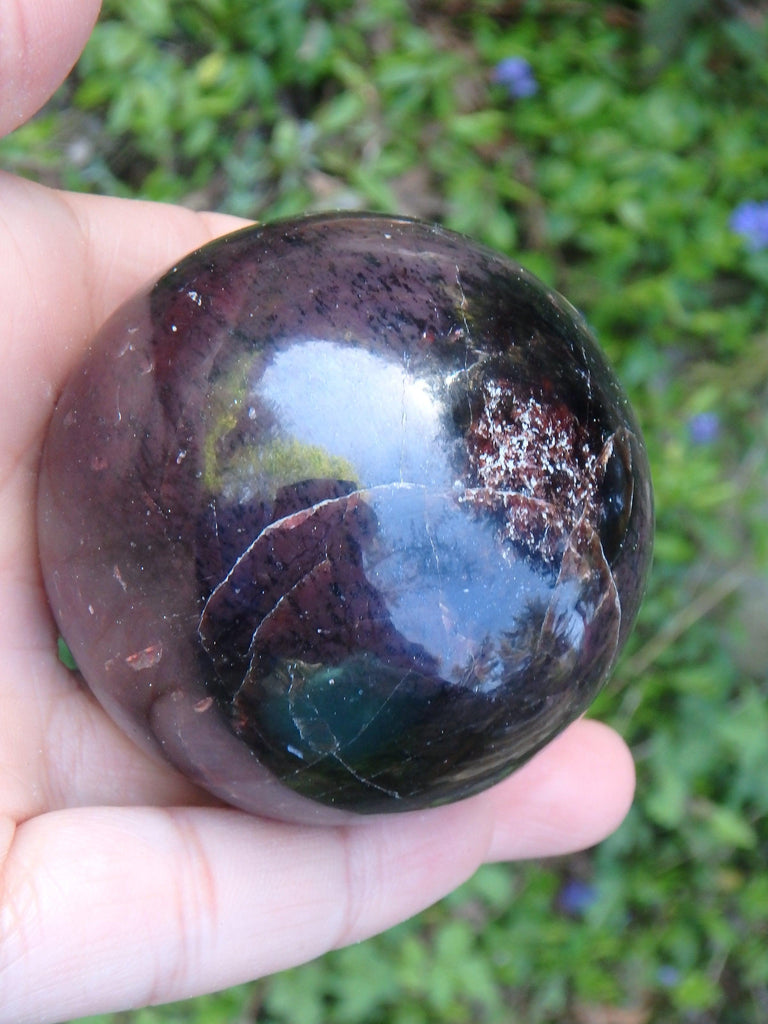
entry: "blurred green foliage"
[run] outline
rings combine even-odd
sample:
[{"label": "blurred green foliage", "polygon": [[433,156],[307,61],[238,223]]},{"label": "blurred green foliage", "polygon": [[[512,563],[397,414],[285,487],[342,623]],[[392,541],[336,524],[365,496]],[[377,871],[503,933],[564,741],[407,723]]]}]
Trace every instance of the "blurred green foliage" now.
[{"label": "blurred green foliage", "polygon": [[[423,1024],[431,1021],[622,1024],[658,1021],[735,1024],[768,1020],[768,249],[751,250],[729,225],[730,213],[744,199],[768,200],[768,14],[765,3],[661,0],[596,3],[572,0],[108,0],[92,40],[68,83],[35,121],[1,145],[4,166],[65,187],[176,201],[262,219],[324,208],[374,208],[432,218],[509,252],[584,309],[630,392],[646,433],[654,470],[658,509],[657,564],[630,649],[594,710],[628,738],[638,763],[637,803],[619,833],[592,852],[549,864],[488,867],[436,908],[376,939],[284,974],[213,997],[107,1019],[133,1024],[255,1021],[271,1024]],[[493,78],[496,64],[511,55],[527,59],[539,88],[519,99]]]}]

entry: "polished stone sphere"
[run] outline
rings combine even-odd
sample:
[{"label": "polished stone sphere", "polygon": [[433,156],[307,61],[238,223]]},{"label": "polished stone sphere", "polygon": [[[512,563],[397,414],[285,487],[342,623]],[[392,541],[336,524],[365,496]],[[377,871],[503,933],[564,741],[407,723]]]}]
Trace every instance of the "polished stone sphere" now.
[{"label": "polished stone sphere", "polygon": [[40,552],[52,612],[88,686],[120,726],[214,794],[238,807],[286,820],[334,823],[365,814],[422,808],[469,796],[509,775],[587,708],[613,665],[637,613],[651,554],[652,500],[647,455],[627,399],[578,312],[515,263],[452,232],[410,220],[370,215],[330,215],[246,228],[195,251],[113,315],[64,389],[53,416],[42,458],[39,504]]}]

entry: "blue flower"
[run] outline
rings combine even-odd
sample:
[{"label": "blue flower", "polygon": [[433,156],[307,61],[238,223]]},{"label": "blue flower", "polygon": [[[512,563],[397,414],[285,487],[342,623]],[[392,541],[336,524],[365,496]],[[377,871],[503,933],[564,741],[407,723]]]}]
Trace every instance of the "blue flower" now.
[{"label": "blue flower", "polygon": [[749,248],[755,251],[768,248],[768,201],[760,201],[749,200],[739,204],[733,212],[730,219],[730,226],[733,231],[744,238]]},{"label": "blue flower", "polygon": [[713,412],[702,412],[692,416],[688,422],[688,429],[690,438],[693,443],[699,445],[707,445],[712,443],[717,440],[720,434],[720,420],[717,414]]},{"label": "blue flower", "polygon": [[571,879],[562,886],[557,901],[561,910],[567,914],[581,916],[597,900],[597,894],[594,887],[588,883],[575,879]]},{"label": "blue flower", "polygon": [[505,87],[511,97],[515,99],[530,97],[537,92],[538,86],[531,67],[528,61],[521,57],[512,56],[501,60],[497,65],[494,72],[494,81]]},{"label": "blue flower", "polygon": [[671,965],[663,965],[658,968],[657,975],[657,979],[660,985],[666,988],[672,988],[679,982],[680,978],[679,970]]}]

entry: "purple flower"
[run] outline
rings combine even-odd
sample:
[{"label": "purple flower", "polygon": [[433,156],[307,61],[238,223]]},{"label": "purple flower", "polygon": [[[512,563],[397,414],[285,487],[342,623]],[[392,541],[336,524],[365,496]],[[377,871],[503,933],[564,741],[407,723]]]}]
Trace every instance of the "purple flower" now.
[{"label": "purple flower", "polygon": [[597,899],[597,894],[594,887],[588,883],[576,879],[572,879],[564,883],[559,893],[557,902],[560,908],[564,913],[576,916],[582,915]]},{"label": "purple flower", "polygon": [[720,434],[720,420],[717,414],[713,412],[703,412],[692,416],[688,422],[689,435],[692,442],[698,445],[707,445],[712,443],[717,440]]},{"label": "purple flower", "polygon": [[531,67],[528,61],[521,57],[512,56],[501,60],[497,65],[494,72],[494,81],[505,87],[511,97],[515,99],[530,97],[537,92],[538,86]]},{"label": "purple flower", "polygon": [[749,248],[755,251],[768,248],[768,200],[759,202],[751,199],[738,205],[733,212],[730,219],[730,227],[737,234],[744,238]]}]

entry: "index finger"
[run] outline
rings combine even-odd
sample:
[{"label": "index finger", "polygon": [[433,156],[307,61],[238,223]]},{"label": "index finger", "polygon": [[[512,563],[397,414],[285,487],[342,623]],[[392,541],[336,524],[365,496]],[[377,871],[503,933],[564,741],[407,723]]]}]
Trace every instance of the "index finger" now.
[{"label": "index finger", "polygon": [[0,135],[6,134],[24,122],[41,107],[67,75],[77,59],[95,23],[100,7],[100,0],[5,0],[0,7],[0,124]]}]

